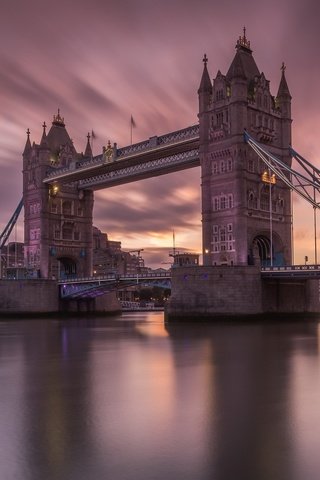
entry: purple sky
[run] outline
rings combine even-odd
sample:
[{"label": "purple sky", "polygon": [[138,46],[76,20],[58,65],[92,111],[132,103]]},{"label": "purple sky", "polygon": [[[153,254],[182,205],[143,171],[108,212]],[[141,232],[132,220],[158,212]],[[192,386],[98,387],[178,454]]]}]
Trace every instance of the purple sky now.
[{"label": "purple sky", "polygon": [[[130,117],[132,113],[137,126],[134,130],[134,142],[188,126],[197,122],[197,92],[203,68],[202,59],[205,51],[209,59],[208,70],[213,78],[219,69],[225,74],[235,54],[235,43],[245,24],[257,65],[270,81],[272,94],[277,94],[282,60],[287,64],[286,76],[293,99],[293,146],[304,156],[320,167],[318,151],[320,124],[319,54],[320,32],[318,23],[320,7],[315,1],[298,2],[293,0],[261,2],[231,0],[217,1],[162,0],[158,2],[151,0],[58,0],[51,2],[44,0],[3,0],[0,21],[0,171],[2,180],[0,222],[1,231],[18,203],[22,192],[21,155],[26,139],[26,129],[30,128],[32,141],[40,142],[43,120],[49,125],[58,108],[65,119],[67,129],[78,151],[84,151],[87,133],[93,129],[97,135],[93,153],[98,154],[109,139],[122,147],[130,143]],[[172,245],[172,229],[175,229],[177,248],[188,248],[201,252],[200,173],[198,168],[97,192],[95,196],[94,223],[112,239],[121,240],[124,249],[145,248],[144,257],[147,263],[168,261],[167,251]],[[313,262],[313,210],[300,199],[294,201],[295,262],[301,263],[306,253]],[[22,220],[17,234],[22,241]]]}]

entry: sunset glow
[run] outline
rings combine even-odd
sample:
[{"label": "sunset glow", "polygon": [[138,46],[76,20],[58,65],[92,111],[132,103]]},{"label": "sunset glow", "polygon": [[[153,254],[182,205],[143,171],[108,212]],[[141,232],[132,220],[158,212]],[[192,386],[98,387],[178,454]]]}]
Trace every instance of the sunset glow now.
[{"label": "sunset glow", "polygon": [[[240,3],[233,0],[217,4],[205,0],[198,2],[154,2],[118,0],[83,2],[58,1],[50,2],[11,0],[3,3],[0,21],[2,40],[0,47],[1,68],[0,75],[0,169],[2,177],[0,227],[1,231],[20,200],[22,189],[22,153],[26,139],[26,129],[30,128],[32,142],[40,143],[43,120],[49,126],[59,107],[69,133],[78,152],[85,150],[87,133],[93,130],[96,136],[93,143],[94,154],[99,154],[109,139],[120,147],[130,143],[130,117],[134,117],[133,143],[197,123],[198,102],[197,94],[203,66],[202,59],[205,51],[209,59],[208,68],[211,78],[215,77],[219,68],[224,75],[233,59],[235,43],[245,24],[257,66],[270,82],[271,92],[275,95],[279,85],[282,61],[287,65],[286,76],[292,97],[293,115],[293,145],[305,158],[319,166],[320,94],[318,84],[319,6],[307,2],[269,2],[263,5],[249,0]],[[94,224],[114,240],[121,240],[124,249],[144,248],[145,263],[155,265],[168,261],[168,252],[172,247],[172,232],[174,228],[178,247],[201,252],[200,169],[188,170],[95,193]],[[299,200],[294,202],[295,263],[302,263],[305,255],[314,260],[313,209]],[[22,241],[22,220],[18,228],[18,235]]]}]

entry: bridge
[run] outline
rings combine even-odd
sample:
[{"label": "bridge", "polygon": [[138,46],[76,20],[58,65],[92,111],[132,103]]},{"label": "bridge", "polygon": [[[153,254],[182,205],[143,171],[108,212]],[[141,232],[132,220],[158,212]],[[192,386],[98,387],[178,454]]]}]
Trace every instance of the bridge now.
[{"label": "bridge", "polygon": [[65,299],[90,298],[94,298],[108,292],[125,289],[134,286],[159,286],[162,288],[171,288],[171,272],[139,274],[131,274],[123,275],[111,274],[97,277],[79,278],[60,280],[58,281],[60,298]]},{"label": "bridge", "polygon": [[59,169],[51,168],[51,170],[43,180],[44,184],[63,184],[77,182],[78,189],[88,189],[97,190],[124,184],[135,181],[170,173],[194,167],[200,166],[199,151],[199,125],[194,125],[159,137],[155,136],[145,141],[122,148],[108,146],[104,153],[85,161],[72,162],[68,167]]},{"label": "bridge", "polygon": [[[201,206],[203,266],[183,267],[172,270],[173,308],[186,312],[193,311],[206,313],[222,308],[226,311],[261,312],[267,303],[251,292],[257,287],[264,290],[271,303],[273,280],[289,282],[304,280],[306,287],[297,310],[313,299],[313,308],[320,308],[317,290],[313,282],[318,280],[317,241],[315,232],[315,266],[293,266],[293,226],[292,191],[313,206],[316,233],[316,212],[320,206],[318,199],[320,192],[320,170],[291,147],[291,97],[283,64],[277,94],[272,96],[269,82],[255,63],[250,44],[245,32],[237,41],[235,55],[225,76],[220,70],[212,82],[209,74],[206,54],[203,59],[203,69],[198,92],[198,124],[121,148],[109,143],[98,156],[93,156],[89,138],[84,154],[76,151],[59,111],[54,117],[48,134],[44,123],[41,141],[31,143],[29,129],[23,156],[23,197],[25,220],[25,261],[27,266],[36,269],[41,278],[77,277],[82,279],[59,282],[62,297],[100,296],[101,292],[138,282],[149,281],[153,279],[109,276],[103,279],[91,279],[92,259],[93,191],[199,166],[201,170]],[[277,298],[289,298],[290,294],[282,282]],[[6,232],[0,239],[6,238],[16,219],[14,215]],[[212,283],[205,282],[204,290],[203,278],[212,278]]]}]

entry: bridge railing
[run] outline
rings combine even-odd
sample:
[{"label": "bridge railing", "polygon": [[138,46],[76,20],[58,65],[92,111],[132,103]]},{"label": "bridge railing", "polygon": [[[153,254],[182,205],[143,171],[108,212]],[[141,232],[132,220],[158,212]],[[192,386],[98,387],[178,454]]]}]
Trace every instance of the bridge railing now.
[{"label": "bridge railing", "polygon": [[117,158],[120,159],[125,156],[135,154],[133,153],[138,153],[156,148],[160,146],[164,146],[181,142],[187,140],[199,137],[199,125],[194,125],[189,127],[179,130],[160,136],[156,136],[152,137],[145,141],[118,149],[117,152]]},{"label": "bridge railing", "polygon": [[320,265],[314,264],[316,265],[296,265],[276,266],[261,267],[261,272],[284,272],[307,271],[311,271],[320,270]]},{"label": "bridge railing", "polygon": [[82,277],[66,279],[59,279],[58,284],[62,285],[66,284],[79,283],[89,283],[111,281],[122,281],[136,279],[138,280],[163,278],[171,278],[171,272],[166,273],[162,272],[160,273],[134,274],[118,275],[120,274],[110,274],[101,276],[87,277]]}]

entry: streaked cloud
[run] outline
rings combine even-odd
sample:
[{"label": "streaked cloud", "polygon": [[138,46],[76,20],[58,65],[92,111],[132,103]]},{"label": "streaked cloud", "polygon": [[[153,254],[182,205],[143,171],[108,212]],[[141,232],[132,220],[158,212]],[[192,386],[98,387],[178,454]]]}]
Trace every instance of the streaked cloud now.
[{"label": "streaked cloud", "polygon": [[[130,142],[130,115],[134,116],[137,126],[133,132],[135,142],[197,123],[197,92],[202,71],[202,58],[205,51],[209,58],[209,72],[213,78],[219,69],[225,74],[233,58],[235,43],[245,24],[258,66],[270,81],[273,94],[277,92],[282,61],[287,65],[286,75],[293,100],[293,138],[295,148],[312,161],[319,165],[320,94],[318,84],[320,66],[318,60],[319,31],[318,22],[320,6],[309,0],[302,3],[295,0],[261,2],[228,0],[222,2],[181,0],[156,2],[144,0],[96,0],[86,1],[5,0],[2,5],[0,23],[1,38],[0,47],[0,172],[4,180],[0,195],[0,230],[4,226],[19,200],[22,188],[21,157],[26,138],[26,129],[30,128],[32,141],[40,142],[43,120],[49,125],[53,114],[60,108],[70,134],[78,151],[84,151],[87,132],[94,130],[97,136],[93,151],[98,154],[109,139],[122,147]],[[154,255],[165,250],[165,244],[174,227],[183,247],[201,251],[200,184],[199,168],[96,193],[94,216],[95,225],[108,232],[110,238],[121,239],[124,246],[151,248]],[[312,221],[308,225],[309,211],[301,201],[295,201],[296,261],[302,261],[306,244],[300,232],[312,228]]]}]

